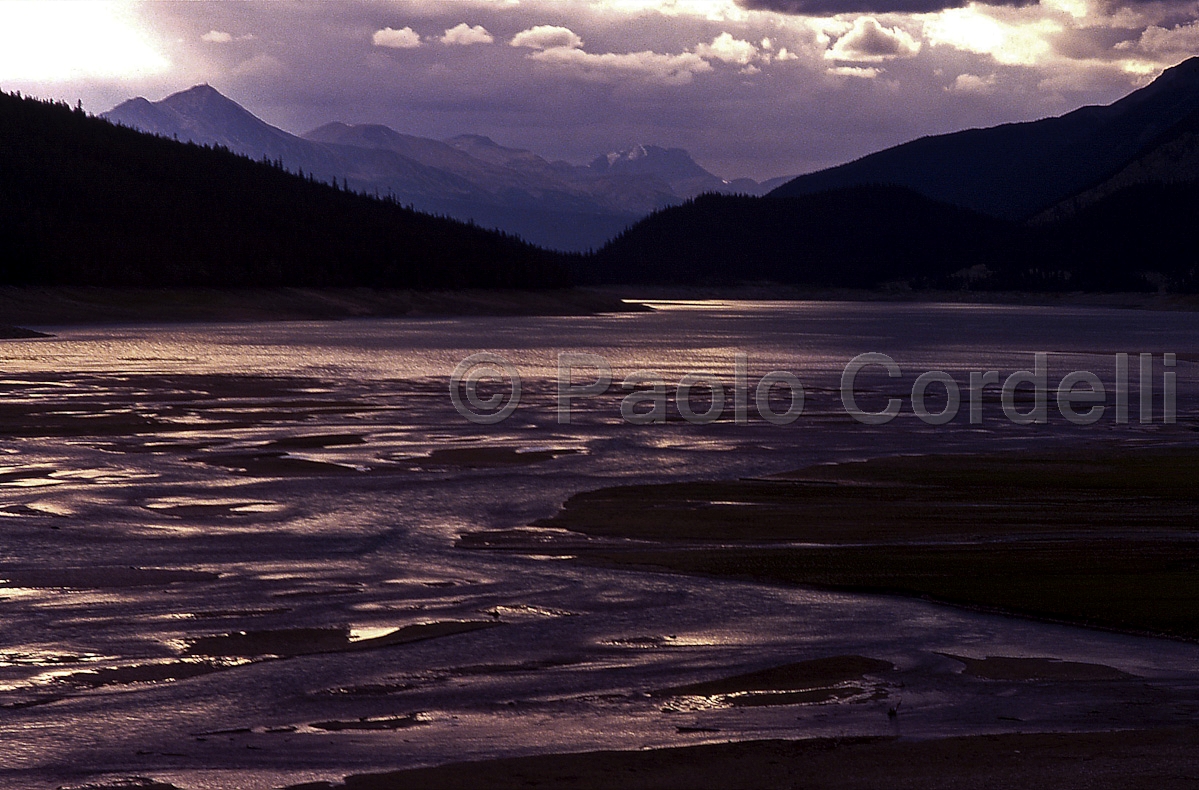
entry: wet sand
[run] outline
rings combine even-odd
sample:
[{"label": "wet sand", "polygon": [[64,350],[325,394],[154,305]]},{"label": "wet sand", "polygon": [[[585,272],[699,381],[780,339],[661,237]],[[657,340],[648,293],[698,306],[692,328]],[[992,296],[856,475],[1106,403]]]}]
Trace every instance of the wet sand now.
[{"label": "wet sand", "polygon": [[[1066,453],[904,457],[815,467],[765,478],[609,488],[574,495],[557,515],[536,526],[637,542],[626,550],[572,543],[568,551],[586,562],[657,567],[675,571],[870,592],[888,592],[1106,628],[1199,640],[1198,451],[1125,449]],[[681,749],[551,756],[349,778],[343,786],[357,790],[466,787],[486,777],[488,787],[633,788],[949,788],[1146,788],[1199,786],[1199,729],[1054,734],[1024,734],[915,741],[881,739],[723,744]],[[841,655],[665,689],[657,697],[706,697],[731,705],[812,703],[865,693],[855,682],[893,669],[889,661]],[[1073,684],[1129,679],[1129,674],[1109,666],[1050,658],[995,656],[978,658],[941,653],[962,665],[962,674],[988,681]],[[493,534],[494,548],[516,549],[527,531]],[[463,545],[488,545],[489,537],[477,534]],[[901,702],[893,704],[888,715],[899,718]]]},{"label": "wet sand", "polygon": [[622,790],[760,790],[801,787],[807,790],[934,790],[964,788],[975,790],[1021,790],[1052,787],[1058,790],[1150,790],[1199,787],[1199,730],[1191,728],[1127,732],[1071,734],[1008,734],[915,741],[886,738],[857,738],[729,743],[636,752],[600,752],[489,761],[373,775],[349,776],[343,784],[315,783],[295,786],[289,790],[400,790],[410,788],[442,790],[482,787],[498,790],[534,787],[579,790],[618,788]]},{"label": "wet sand", "polygon": [[[1021,468],[995,467],[992,455],[812,467],[811,463],[932,449],[1040,445],[1051,436],[987,424],[987,440],[965,430],[921,433],[897,425],[872,433],[829,419],[832,389],[811,387],[812,419],[785,433],[766,425],[630,429],[595,410],[568,431],[555,427],[552,378],[530,382],[528,403],[510,423],[483,431],[455,417],[443,380],[464,348],[527,346],[521,370],[553,369],[553,348],[583,348],[600,334],[652,363],[645,337],[689,338],[707,350],[714,316],[654,314],[554,321],[415,321],[62,331],[56,340],[4,343],[8,367],[0,413],[4,626],[0,657],[0,787],[73,787],[141,776],[178,787],[253,790],[504,756],[499,777],[467,765],[414,775],[431,786],[504,786],[523,777],[583,786],[697,786],[789,787],[801,780],[883,787],[888,764],[940,760],[957,787],[1004,768],[986,733],[1127,731],[1117,741],[1029,740],[1017,748],[1039,755],[1019,775],[1038,787],[1104,760],[1103,780],[1135,787],[1146,743],[1166,759],[1189,741],[1161,729],[1194,720],[1199,692],[1195,646],[928,604],[920,596],[1012,611],[1022,596],[1034,614],[1047,600],[1129,618],[1132,632],[1188,626],[1193,467],[1184,453],[1141,463],[1141,450],[1092,460],[1094,446]],[[1197,411],[1185,400],[1179,426],[1132,428],[1111,447],[1192,442]],[[787,355],[811,334],[841,337],[843,324],[812,323],[812,304],[774,353]],[[860,736],[848,760],[819,759],[843,735]],[[1128,597],[1149,576],[1175,597]],[[1118,342],[1105,334],[1071,341],[1104,354]],[[615,483],[718,480],[649,486],[577,494]],[[570,499],[573,531],[553,527],[555,509]],[[771,311],[760,320],[773,344],[785,316]],[[825,592],[837,588],[904,592],[904,597]],[[1180,395],[1194,393],[1192,368],[1181,364]],[[1145,627],[1150,605],[1177,622]],[[942,775],[902,778],[912,786],[936,786]],[[1164,761],[1158,787],[1182,782]],[[510,551],[479,551],[508,534]],[[761,351],[765,365],[799,366]],[[1080,468],[1092,487],[1070,483]],[[1182,315],[1153,317],[1167,328]],[[622,522],[644,534],[625,538]]]},{"label": "wet sand", "polygon": [[485,621],[464,621],[414,624],[377,637],[352,640],[349,628],[321,628],[244,631],[193,639],[184,654],[190,656],[253,658],[263,656],[290,657],[367,650],[406,644],[493,627],[500,623]]},{"label": "wet sand", "polygon": [[1128,674],[1107,666],[1080,662],[1072,662],[1043,658],[1020,658],[993,656],[977,659],[944,653],[948,657],[965,665],[964,674],[984,679],[1017,681],[1036,680],[1073,681],[1108,680],[1127,678]]},{"label": "wet sand", "polygon": [[[1191,449],[1089,449],[1084,452],[1051,455],[1016,453],[981,456],[902,457],[815,467],[765,478],[611,488],[574,495],[557,515],[537,525],[596,536],[636,539],[639,544],[629,549],[570,547],[568,551],[596,561],[865,592],[901,594],[1039,618],[1138,633],[1199,640],[1199,452]],[[509,539],[505,548],[514,549],[520,541]]]},{"label": "wet sand", "polygon": [[488,468],[534,464],[553,459],[565,455],[576,454],[578,450],[568,449],[521,451],[517,448],[491,447],[474,447],[472,448],[446,448],[433,451],[427,458],[419,461],[422,467],[436,467],[441,466],[467,468]]},{"label": "wet sand", "polygon": [[[868,675],[883,677],[896,668],[888,661],[850,655],[808,660],[729,677],[665,689],[653,694],[660,697],[708,697],[713,703],[737,706],[787,705],[801,703],[811,704],[852,697],[866,692],[860,683]],[[879,689],[876,698],[885,698],[887,693]]]}]

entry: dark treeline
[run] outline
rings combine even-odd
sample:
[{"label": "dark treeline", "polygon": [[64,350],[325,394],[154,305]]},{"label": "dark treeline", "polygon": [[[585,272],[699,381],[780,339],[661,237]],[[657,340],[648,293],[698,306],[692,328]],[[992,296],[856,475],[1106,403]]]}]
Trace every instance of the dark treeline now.
[{"label": "dark treeline", "polygon": [[600,252],[586,276],[593,281],[723,284],[752,281],[853,288],[874,288],[898,282],[913,288],[1055,291],[1148,291],[1161,289],[1194,293],[1199,285],[1199,184],[1190,184],[1148,185],[1122,190],[1064,221],[1044,226],[1004,221],[938,202],[897,186],[857,187],[797,197],[702,196],[681,206],[665,209],[631,228]]},{"label": "dark treeline", "polygon": [[864,187],[793,198],[757,198],[745,196],[703,195],[684,205],[663,210],[626,231],[599,254],[600,265],[595,268],[616,281],[635,278],[650,282],[675,282],[688,279],[698,284],[717,285],[748,281],[775,281],[780,283],[869,288],[888,281],[914,279],[927,286],[970,264],[962,264],[976,247],[987,254],[977,262],[995,266],[1006,255],[1007,228],[1004,222],[929,200],[899,187]]},{"label": "dark treeline", "polygon": [[1199,183],[1192,181],[1169,184],[1143,184],[1126,187],[1090,206],[1069,219],[1046,225],[1022,229],[1025,243],[1047,268],[1055,263],[1081,284],[1072,290],[1117,290],[1120,283],[1140,280],[1148,283],[1143,289],[1149,290],[1159,285],[1170,291],[1182,293],[1199,293]]},{"label": "dark treeline", "polygon": [[0,283],[37,285],[178,286],[361,286],[419,288],[502,287],[549,287],[570,284],[565,258],[499,233],[412,211],[389,199],[351,193],[283,170],[279,163],[256,162],[229,152],[155,137],[113,125],[64,104],[0,93]]}]

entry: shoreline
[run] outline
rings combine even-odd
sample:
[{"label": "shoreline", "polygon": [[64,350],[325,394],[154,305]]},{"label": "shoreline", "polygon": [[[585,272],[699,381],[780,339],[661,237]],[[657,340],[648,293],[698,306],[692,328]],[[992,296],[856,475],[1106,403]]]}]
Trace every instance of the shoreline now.
[{"label": "shoreline", "polygon": [[[248,323],[277,321],[459,316],[586,316],[616,312],[639,312],[649,309],[625,302],[612,293],[587,289],[419,291],[360,288],[268,288],[240,289],[194,288],[133,288],[44,286],[0,286],[0,325],[44,327],[219,322]],[[37,335],[25,334],[13,337],[32,337]]]},{"label": "shoreline", "polygon": [[595,292],[618,293],[624,298],[648,301],[665,300],[737,300],[770,302],[775,301],[833,301],[914,304],[960,304],[1063,307],[1083,307],[1164,311],[1199,311],[1199,294],[1066,292],[974,291],[914,290],[903,288],[875,290],[782,285],[764,283],[728,287],[652,285],[640,286],[596,286]]},{"label": "shoreline", "polygon": [[424,291],[359,288],[254,288],[250,289],[105,287],[91,286],[0,286],[0,338],[31,338],[39,335],[21,327],[37,327],[220,322],[245,323],[276,321],[384,318],[581,316],[651,311],[639,302],[726,300],[772,302],[801,301],[877,302],[899,304],[966,304],[1006,306],[1080,307],[1164,311],[1199,311],[1199,295],[1124,293],[1048,293],[831,289],[764,284],[729,287],[670,286],[604,286],[536,291],[511,289],[497,290]]}]

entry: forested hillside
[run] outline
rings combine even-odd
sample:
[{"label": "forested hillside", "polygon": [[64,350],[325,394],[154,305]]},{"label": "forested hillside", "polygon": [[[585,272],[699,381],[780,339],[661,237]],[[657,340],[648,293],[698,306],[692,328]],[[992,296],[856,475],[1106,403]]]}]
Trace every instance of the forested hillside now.
[{"label": "forested hillside", "polygon": [[429,288],[562,286],[570,281],[562,258],[509,236],[409,210],[390,199],[358,194],[222,150],[177,142],[118,127],[65,105],[0,93],[0,273],[0,284],[148,286],[359,286]]}]

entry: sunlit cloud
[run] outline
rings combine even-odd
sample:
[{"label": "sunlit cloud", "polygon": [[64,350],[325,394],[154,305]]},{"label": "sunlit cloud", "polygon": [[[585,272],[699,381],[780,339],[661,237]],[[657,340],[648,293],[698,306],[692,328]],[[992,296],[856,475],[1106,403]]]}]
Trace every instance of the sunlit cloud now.
[{"label": "sunlit cloud", "polygon": [[580,0],[340,0],[336,3],[218,2],[7,2],[0,0],[0,86],[75,100],[98,112],[136,94],[155,98],[206,81],[288,131],[304,131],[334,120],[385,123],[406,132],[438,138],[476,132],[556,158],[582,162],[602,151],[639,142],[685,147],[724,176],[770,177],[838,163],[922,135],[1061,114],[1084,104],[1107,103],[1154,78],[1161,70],[1199,52],[1199,0]]},{"label": "sunlit cloud", "polygon": [[667,54],[650,51],[623,53],[595,53],[585,51],[583,38],[565,26],[539,25],[517,33],[510,42],[510,46],[535,50],[527,55],[528,59],[555,67],[563,72],[584,80],[596,82],[615,82],[630,80],[662,85],[681,85],[691,82],[695,74],[709,72],[712,68],[709,62],[696,53]]},{"label": "sunlit cloud", "polygon": [[33,0],[8,0],[0,3],[0,80],[24,80],[44,82],[61,82],[78,79],[117,79],[150,76],[168,71],[171,63],[144,34],[133,17],[127,4],[97,0],[61,0],[57,2],[37,2]]},{"label": "sunlit cloud", "polygon": [[494,42],[494,36],[484,27],[480,25],[471,26],[465,23],[461,23],[454,27],[446,30],[444,35],[440,38],[441,43],[449,45],[462,45],[489,44]]},{"label": "sunlit cloud", "polygon": [[583,45],[583,39],[567,27],[548,25],[539,25],[532,28],[522,31],[514,36],[510,43],[511,46],[542,50],[558,48],[577,48]]},{"label": "sunlit cloud", "polygon": [[531,59],[563,68],[583,79],[607,82],[631,79],[662,85],[683,85],[691,82],[695,74],[713,71],[710,63],[694,53],[665,54],[648,51],[629,53],[606,53],[594,54],[572,47],[554,47],[529,54]]},{"label": "sunlit cloud", "polygon": [[962,51],[991,56],[997,63],[1008,65],[1035,65],[1047,59],[1053,51],[1052,36],[1063,32],[1065,28],[1059,20],[1048,18],[1033,18],[1026,21],[1014,21],[1002,20],[988,14],[976,5],[965,8],[947,10],[924,22],[924,36],[932,46],[947,46]]},{"label": "sunlit cloud", "polygon": [[1150,26],[1140,35],[1139,48],[1144,52],[1154,55],[1177,56],[1182,57],[1199,54],[1199,21],[1186,24],[1176,25],[1168,29],[1160,26]]},{"label": "sunlit cloud", "polygon": [[401,49],[409,49],[421,47],[421,38],[410,26],[397,30],[390,27],[386,27],[375,32],[372,37],[372,43],[376,46]]},{"label": "sunlit cloud", "polygon": [[867,62],[877,62],[902,57],[910,57],[919,53],[922,45],[903,29],[896,27],[885,27],[872,17],[859,17],[853,24],[849,31],[837,39],[836,43],[825,53],[825,57],[832,60]]},{"label": "sunlit cloud", "polygon": [[883,69],[875,67],[839,66],[827,69],[827,73],[836,76],[840,76],[867,79],[874,79],[883,73]]},{"label": "sunlit cloud", "polygon": [[244,34],[236,36],[225,31],[213,29],[208,32],[201,35],[200,40],[206,43],[222,45],[237,42],[243,42],[254,41],[257,37],[252,34]]},{"label": "sunlit cloud", "polygon": [[981,94],[993,93],[995,89],[996,79],[994,75],[981,76],[969,73],[964,73],[956,76],[952,84],[946,87],[945,90],[958,93]]},{"label": "sunlit cloud", "polygon": [[733,37],[729,32],[723,32],[710,43],[701,43],[696,49],[696,53],[702,57],[720,60],[724,62],[745,65],[750,64],[759,54],[757,47],[750,42]]}]

